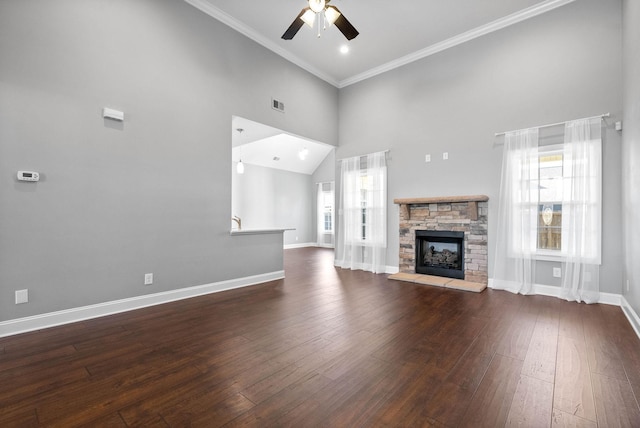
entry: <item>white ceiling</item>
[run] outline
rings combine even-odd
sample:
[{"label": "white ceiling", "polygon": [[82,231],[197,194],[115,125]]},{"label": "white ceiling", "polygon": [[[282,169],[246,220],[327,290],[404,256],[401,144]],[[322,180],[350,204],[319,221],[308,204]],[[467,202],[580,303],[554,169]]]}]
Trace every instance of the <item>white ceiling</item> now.
[{"label": "white ceiling", "polygon": [[[189,3],[326,81],[337,87],[342,87],[416,60],[567,4],[576,0],[446,0],[407,0],[394,2],[379,0],[331,0],[331,4],[337,7],[360,33],[355,39],[348,42],[336,27],[328,27],[317,39],[317,30],[303,26],[292,40],[282,40],[281,36],[303,8],[307,6],[307,0],[240,1],[236,0],[184,0]],[[351,50],[347,55],[339,53],[339,48],[347,44]]]},{"label": "white ceiling", "polygon": [[[232,120],[232,161],[237,162],[241,159],[246,165],[254,165],[311,175],[334,148],[332,146],[287,133],[281,130],[243,118],[234,116]],[[307,149],[308,153],[306,159],[300,159],[298,155],[302,149]],[[237,131],[242,128],[242,132]]]}]

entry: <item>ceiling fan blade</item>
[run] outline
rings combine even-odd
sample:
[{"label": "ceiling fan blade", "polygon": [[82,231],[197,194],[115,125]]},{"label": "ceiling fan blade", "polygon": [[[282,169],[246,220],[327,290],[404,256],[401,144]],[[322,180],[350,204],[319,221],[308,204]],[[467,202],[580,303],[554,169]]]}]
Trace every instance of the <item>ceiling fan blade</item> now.
[{"label": "ceiling fan blade", "polygon": [[309,11],[309,7],[305,7],[300,13],[281,37],[282,39],[287,40],[291,40],[296,34],[299,30],[304,24],[304,22],[301,18],[308,9]]},{"label": "ceiling fan blade", "polygon": [[344,16],[335,6],[331,5],[326,8],[332,8],[340,14],[334,23],[334,24],[349,41],[353,39],[360,34],[355,28]]}]

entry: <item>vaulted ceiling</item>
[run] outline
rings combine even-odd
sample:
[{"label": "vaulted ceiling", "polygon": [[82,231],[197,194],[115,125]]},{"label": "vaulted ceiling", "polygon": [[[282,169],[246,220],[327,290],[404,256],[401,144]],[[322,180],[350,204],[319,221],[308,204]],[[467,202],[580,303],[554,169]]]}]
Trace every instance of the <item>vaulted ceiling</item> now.
[{"label": "vaulted ceiling", "polygon": [[[492,0],[488,1],[470,0],[406,0],[395,2],[376,0],[331,0],[330,4],[337,7],[361,34],[349,42],[335,26],[324,29],[302,27],[291,41],[280,38],[303,8],[308,6],[307,0],[240,1],[236,0],[184,0],[190,4],[326,81],[339,88],[343,87],[428,56],[489,33],[563,6],[576,0]],[[306,139],[236,116],[233,120],[233,159],[236,163],[241,158],[246,163],[307,174],[311,174],[331,149],[323,144]],[[310,151],[309,160],[301,161],[297,155],[304,147]],[[346,54],[339,51],[344,45],[350,49]]]},{"label": "vaulted ceiling", "polygon": [[[393,2],[380,0],[331,0],[331,5],[336,6],[360,33],[355,39],[349,41],[333,26],[320,31],[321,37],[317,38],[318,30],[303,26],[292,40],[282,40],[281,36],[304,7],[308,5],[306,0],[239,1],[235,0],[184,0],[189,3],[326,81],[337,87],[343,87],[491,32],[560,7],[576,0],[492,0],[488,1],[470,0],[406,0]],[[345,54],[340,52],[342,46],[348,46],[349,52]]]}]

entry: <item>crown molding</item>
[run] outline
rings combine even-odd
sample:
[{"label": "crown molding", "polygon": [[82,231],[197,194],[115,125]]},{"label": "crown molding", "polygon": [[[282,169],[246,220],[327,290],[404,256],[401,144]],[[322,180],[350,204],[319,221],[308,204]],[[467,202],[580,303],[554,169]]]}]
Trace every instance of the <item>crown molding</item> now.
[{"label": "crown molding", "polygon": [[204,0],[184,0],[184,1],[256,42],[319,78],[338,88],[342,88],[403,66],[504,28],[540,15],[573,2],[577,0],[547,0],[507,16],[455,36],[420,50],[340,81],[337,80],[269,40],[251,28]]},{"label": "crown molding", "polygon": [[272,51],[292,63],[334,86],[339,88],[339,82],[335,79],[288,51],[282,48],[243,23],[204,0],[183,0],[187,3],[226,25],[266,48]]},{"label": "crown molding", "polygon": [[435,54],[472,40],[515,24],[537,16],[573,2],[577,0],[547,0],[538,4],[522,10],[484,25],[465,32],[423,49],[389,62],[382,65],[340,81],[338,87],[342,88],[381,74]]}]

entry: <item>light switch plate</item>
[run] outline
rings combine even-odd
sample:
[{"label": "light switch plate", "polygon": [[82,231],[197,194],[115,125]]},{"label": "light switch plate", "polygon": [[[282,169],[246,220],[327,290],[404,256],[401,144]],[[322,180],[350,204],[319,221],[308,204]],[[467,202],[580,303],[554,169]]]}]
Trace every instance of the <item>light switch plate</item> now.
[{"label": "light switch plate", "polygon": [[28,303],[28,289],[24,289],[22,290],[16,290],[15,293],[15,304],[19,304]]}]

